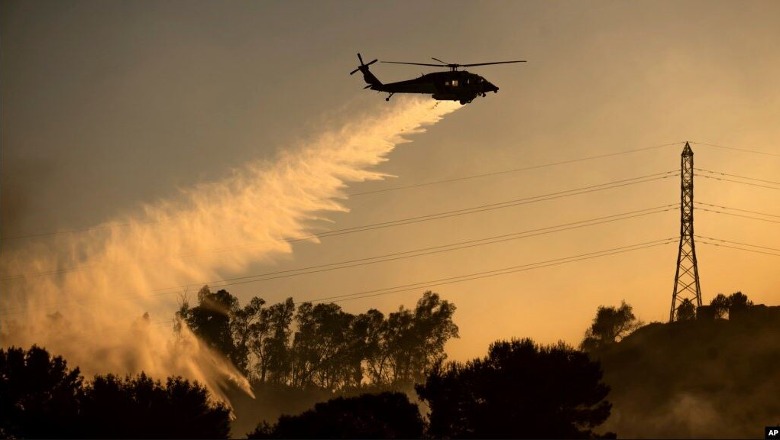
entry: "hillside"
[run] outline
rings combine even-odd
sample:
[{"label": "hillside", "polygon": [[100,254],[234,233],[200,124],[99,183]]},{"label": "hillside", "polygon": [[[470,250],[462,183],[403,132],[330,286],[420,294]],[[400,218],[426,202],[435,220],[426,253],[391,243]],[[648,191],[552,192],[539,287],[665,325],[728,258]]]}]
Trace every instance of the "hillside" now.
[{"label": "hillside", "polygon": [[730,319],[685,321],[667,324],[653,323],[640,328],[622,341],[595,355],[601,360],[607,382],[612,388],[609,399],[613,404],[612,416],[603,427],[625,438],[731,438],[762,437],[764,426],[780,424],[780,307],[755,306],[748,311]]}]

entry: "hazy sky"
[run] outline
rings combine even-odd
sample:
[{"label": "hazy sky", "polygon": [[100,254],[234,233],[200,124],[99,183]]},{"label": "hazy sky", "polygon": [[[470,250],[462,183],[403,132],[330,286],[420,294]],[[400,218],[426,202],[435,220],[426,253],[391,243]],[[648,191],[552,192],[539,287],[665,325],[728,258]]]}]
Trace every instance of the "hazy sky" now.
[{"label": "hazy sky", "polygon": [[[350,185],[346,192],[355,193],[502,171],[656,146],[639,152],[491,176],[355,196],[343,202],[351,211],[326,215],[333,223],[315,222],[317,230],[347,228],[506,201],[678,169],[684,140],[693,141],[696,167],[773,182],[780,181],[780,1],[430,1],[278,1],[57,1],[4,1],[0,7],[2,106],[2,182],[1,192],[3,252],[26,247],[33,238],[8,238],[87,228],[141,211],[141,205],[175,199],[196,185],[223,180],[250,161],[276,162],[279,154],[306,145],[323,133],[399,104],[365,89],[360,75],[349,76],[361,51],[365,59],[428,62],[431,56],[459,64],[526,58],[527,64],[472,68],[500,87],[500,92],[474,101],[395,150],[376,170],[398,178]],[[462,338],[447,345],[456,360],[484,354],[489,343],[499,338],[532,337],[538,341],[579,343],[598,306],[631,303],[640,319],[667,321],[677,253],[677,242],[648,249],[432,288],[459,307],[455,316]],[[679,212],[676,207],[665,212],[539,236],[413,258],[227,287],[244,302],[256,294],[273,303],[292,295],[298,301],[366,291],[578,255],[679,235]],[[321,243],[294,243],[292,254],[220,274],[232,278],[359,259],[552,226],[680,202],[678,177],[433,221],[324,238]],[[757,303],[780,304],[780,192],[776,183],[749,181],[769,188],[696,177],[696,201],[731,208],[730,212],[767,221],[696,210],[696,231],[698,235],[768,247],[770,255],[699,244],[697,248],[703,300],[741,289]],[[413,306],[426,287],[416,290],[342,302],[348,312]],[[436,69],[376,63],[371,69],[383,82],[407,79]],[[702,143],[766,152],[762,154],[712,147]],[[774,214],[766,217],[736,209]]]}]

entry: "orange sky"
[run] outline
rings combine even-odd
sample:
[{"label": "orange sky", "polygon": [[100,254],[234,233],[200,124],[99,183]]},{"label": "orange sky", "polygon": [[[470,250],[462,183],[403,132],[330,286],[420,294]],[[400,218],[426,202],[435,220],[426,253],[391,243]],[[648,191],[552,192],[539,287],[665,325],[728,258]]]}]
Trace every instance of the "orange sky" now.
[{"label": "orange sky", "polygon": [[[314,222],[318,230],[344,228],[478,206],[678,169],[683,141],[691,140],[697,168],[780,182],[780,55],[779,2],[717,2],[425,2],[410,10],[398,2],[3,2],[0,12],[2,71],[2,254],[29,246],[28,240],[8,238],[90,227],[140,213],[140,205],[181,198],[181,192],[231,176],[231,170],[259,160],[274,163],[279,152],[296,151],[327,132],[401,104],[364,90],[360,77],[347,75],[356,65],[358,50],[368,59],[425,62],[432,57],[462,63],[527,58],[528,64],[474,68],[502,89],[453,113],[389,155],[375,170],[398,178],[350,185],[346,192],[363,192],[489,173],[674,143],[640,152],[466,180],[352,197],[342,202],[350,211],[325,215],[334,223]],[[496,338],[531,337],[541,342],[564,340],[577,345],[599,305],[617,305],[625,299],[643,321],[668,320],[677,248],[675,243],[628,253],[433,288],[459,307],[455,316],[462,338],[447,345],[453,359],[481,355]],[[434,255],[228,287],[244,301],[257,294],[270,302],[322,298],[532,263],[671,237],[680,232],[677,208],[662,213]],[[261,260],[239,269],[223,268],[220,277],[238,277],[364,258],[535,229],[679,202],[679,179],[672,178],[521,206],[322,239],[321,243],[296,243],[291,254]],[[779,190],[697,177],[696,201],[776,215],[765,221],[696,210],[696,233],[701,235],[778,249]],[[757,303],[780,304],[779,256],[701,245],[697,247],[703,299],[742,289]],[[349,312],[413,306],[422,289],[342,302]],[[374,64],[371,69],[383,81],[403,80],[431,70],[423,67]],[[767,152],[763,154],[712,147],[703,143]],[[173,308],[176,294],[159,298]],[[211,280],[192,278],[192,285]]]}]

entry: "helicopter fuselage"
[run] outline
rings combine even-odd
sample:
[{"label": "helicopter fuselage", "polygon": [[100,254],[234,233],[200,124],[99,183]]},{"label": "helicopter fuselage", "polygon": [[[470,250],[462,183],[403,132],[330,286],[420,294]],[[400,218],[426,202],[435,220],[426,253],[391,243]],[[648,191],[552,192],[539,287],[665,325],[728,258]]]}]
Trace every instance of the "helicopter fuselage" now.
[{"label": "helicopter fuselage", "polygon": [[451,70],[424,74],[417,78],[408,80],[389,83],[383,83],[370,71],[369,66],[377,62],[377,58],[365,64],[359,52],[357,56],[361,64],[350,73],[350,75],[360,71],[366,83],[366,89],[389,93],[388,102],[394,93],[415,93],[431,95],[433,99],[458,101],[462,104],[470,103],[478,96],[486,96],[487,92],[497,92],[499,88],[479,75],[463,70],[458,70],[459,67],[477,66],[526,62],[521,60],[468,64],[449,64],[435,58],[440,64],[396,62],[382,61],[386,63],[407,64],[447,68]]},{"label": "helicopter fuselage", "polygon": [[478,96],[483,96],[488,92],[497,92],[499,88],[481,76],[467,71],[450,71],[448,72],[435,72],[422,75],[414,79],[383,84],[370,84],[370,89],[389,93],[411,93],[430,94],[433,99],[458,101],[462,104],[468,103]]}]

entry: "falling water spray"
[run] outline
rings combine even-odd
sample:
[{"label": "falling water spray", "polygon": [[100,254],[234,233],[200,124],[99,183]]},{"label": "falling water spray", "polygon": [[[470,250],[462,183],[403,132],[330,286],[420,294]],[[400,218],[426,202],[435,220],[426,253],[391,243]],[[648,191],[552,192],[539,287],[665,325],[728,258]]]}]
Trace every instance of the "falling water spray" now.
[{"label": "falling water spray", "polygon": [[347,210],[341,203],[347,183],[381,179],[387,176],[373,170],[398,144],[410,141],[403,136],[420,132],[460,106],[446,101],[434,106],[430,101],[413,99],[400,101],[379,115],[362,117],[335,130],[330,129],[304,146],[282,152],[275,161],[250,163],[221,181],[200,184],[169,200],[162,200],[143,206],[135,214],[105,223],[80,234],[59,234],[53,239],[3,253],[0,263],[0,345],[28,347],[34,343],[64,357],[88,376],[100,373],[135,374],[141,371],[158,378],[179,375],[203,383],[220,399],[226,381],[232,381],[251,393],[247,381],[230,363],[198,341],[186,328],[177,334],[170,323],[176,304],[171,295],[159,295],[161,288],[190,285],[240,272],[253,262],[269,260],[292,251],[289,238],[308,235],[307,226],[329,212]]}]

